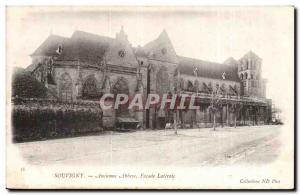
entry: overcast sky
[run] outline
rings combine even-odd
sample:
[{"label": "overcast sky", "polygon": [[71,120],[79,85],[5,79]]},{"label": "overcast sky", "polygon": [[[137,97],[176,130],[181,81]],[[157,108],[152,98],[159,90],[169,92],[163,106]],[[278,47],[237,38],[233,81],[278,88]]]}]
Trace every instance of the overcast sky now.
[{"label": "overcast sky", "polygon": [[231,56],[238,59],[251,50],[263,59],[262,70],[262,76],[268,80],[267,89],[267,96],[284,109],[284,101],[291,101],[290,97],[293,96],[293,21],[293,9],[280,7],[260,7],[241,8],[237,7],[217,8],[210,7],[198,8],[156,8],[112,8],[106,7],[102,8],[92,7],[78,8],[66,7],[62,8],[56,7],[37,7],[29,8],[14,7],[7,9],[7,62],[9,66],[27,67],[31,62],[29,55],[52,33],[63,36],[70,37],[75,30],[80,30],[105,36],[114,37],[123,25],[129,40],[133,46],[143,45],[154,39],[165,29],[169,36],[178,55],[218,62],[222,62]]}]

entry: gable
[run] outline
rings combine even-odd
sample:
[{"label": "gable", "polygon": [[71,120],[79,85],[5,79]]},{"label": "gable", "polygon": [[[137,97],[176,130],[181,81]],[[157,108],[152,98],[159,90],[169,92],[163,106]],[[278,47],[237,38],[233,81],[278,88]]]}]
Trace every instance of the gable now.
[{"label": "gable", "polygon": [[149,59],[151,59],[168,62],[177,64],[178,62],[177,55],[173,46],[165,30],[159,36],[158,38],[147,44],[143,47],[143,48],[148,55]]},{"label": "gable", "polygon": [[129,43],[123,43],[115,40],[110,46],[107,50],[105,54],[105,59],[107,64],[114,65],[130,67],[137,67],[138,65],[137,59],[132,48]]}]

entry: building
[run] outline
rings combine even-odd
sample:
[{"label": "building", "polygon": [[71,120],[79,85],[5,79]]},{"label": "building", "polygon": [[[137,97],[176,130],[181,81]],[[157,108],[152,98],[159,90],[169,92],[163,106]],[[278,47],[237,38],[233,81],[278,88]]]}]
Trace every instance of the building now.
[{"label": "building", "polygon": [[[220,89],[220,110],[217,115],[217,123],[221,125],[232,125],[236,120],[238,125],[261,124],[268,123],[269,103],[265,96],[266,82],[261,76],[262,59],[251,50],[239,60],[229,58],[223,63],[217,63],[194,59],[177,55],[165,30],[154,40],[144,46],[132,47],[123,28],[119,31],[114,39],[76,30],[70,38],[55,35],[51,35],[31,54],[32,64],[26,69],[39,81],[61,100],[72,101],[98,100],[104,93],[124,93],[130,96],[139,93],[145,96],[150,93],[163,94],[167,93],[188,94],[195,94],[200,110],[181,110],[175,113],[179,119],[179,124],[184,127],[209,127],[212,123],[212,115],[208,110],[211,100],[213,90]],[[144,111],[133,111],[125,108],[103,112],[103,125],[107,127],[113,127],[120,118],[131,118],[137,120],[146,128],[158,129],[164,128],[166,123],[173,123],[174,112],[158,109],[154,107]],[[239,109],[233,109],[238,105]]]}]

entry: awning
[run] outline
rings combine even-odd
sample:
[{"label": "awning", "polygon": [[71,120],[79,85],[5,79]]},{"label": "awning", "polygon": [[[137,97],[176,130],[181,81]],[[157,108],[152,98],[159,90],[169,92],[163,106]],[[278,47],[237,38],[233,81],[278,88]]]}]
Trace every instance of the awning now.
[{"label": "awning", "polygon": [[118,117],[117,120],[117,122],[122,123],[139,123],[139,121],[135,120],[137,119],[132,118]]}]

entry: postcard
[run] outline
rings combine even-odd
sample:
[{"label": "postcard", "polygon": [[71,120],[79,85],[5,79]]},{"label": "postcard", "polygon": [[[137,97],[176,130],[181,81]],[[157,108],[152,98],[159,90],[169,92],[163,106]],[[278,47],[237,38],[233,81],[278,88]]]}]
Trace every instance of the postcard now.
[{"label": "postcard", "polygon": [[173,7],[63,6],[7,6],[6,11],[6,137],[6,184],[9,189],[217,189],[283,189],[294,190],[295,147],[294,104],[294,17],[295,11],[293,6],[245,7],[197,7],[181,6]]}]

